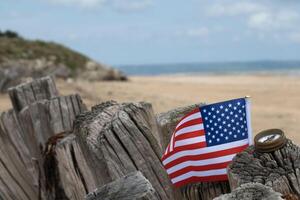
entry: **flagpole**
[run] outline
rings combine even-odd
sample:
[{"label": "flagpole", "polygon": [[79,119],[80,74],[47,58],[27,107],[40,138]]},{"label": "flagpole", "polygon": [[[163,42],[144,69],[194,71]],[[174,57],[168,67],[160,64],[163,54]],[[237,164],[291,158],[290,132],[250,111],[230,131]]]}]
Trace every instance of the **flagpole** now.
[{"label": "flagpole", "polygon": [[253,144],[252,135],[251,117],[251,105],[250,96],[245,96],[246,106],[246,117],[247,125],[248,133],[249,141],[249,145],[252,145]]}]

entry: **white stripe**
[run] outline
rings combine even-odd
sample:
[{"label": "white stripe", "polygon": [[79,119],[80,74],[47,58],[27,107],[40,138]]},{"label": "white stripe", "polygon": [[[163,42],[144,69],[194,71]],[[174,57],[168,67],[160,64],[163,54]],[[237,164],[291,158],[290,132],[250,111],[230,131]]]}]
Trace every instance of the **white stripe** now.
[{"label": "white stripe", "polygon": [[170,152],[173,151],[174,137],[174,133],[173,133],[171,138],[170,145]]},{"label": "white stripe", "polygon": [[182,120],[177,124],[176,129],[183,124],[189,121],[199,118],[201,118],[201,114],[200,111],[198,112],[193,114],[187,117]]},{"label": "white stripe", "polygon": [[164,160],[163,161],[163,165],[165,165],[177,159],[182,157],[187,156],[199,155],[212,152],[219,151],[231,148],[233,148],[245,145],[249,143],[249,140],[247,139],[243,139],[245,140],[241,140],[224,144],[212,146],[211,147],[199,148],[200,149],[181,151],[176,153],[169,157]]},{"label": "white stripe", "polygon": [[176,132],[175,131],[175,136],[181,135],[187,133],[197,131],[205,129],[203,128],[203,124],[198,124],[196,125],[195,125],[184,128],[181,129]]},{"label": "white stripe", "polygon": [[183,146],[197,143],[204,142],[205,140],[205,136],[199,136],[191,138],[190,138],[176,141],[175,143],[175,147]]},{"label": "white stripe", "polygon": [[232,159],[236,154],[235,152],[234,154],[223,156],[215,158],[205,159],[205,160],[187,161],[183,162],[168,169],[167,168],[167,173],[170,174],[182,169],[189,166],[203,166],[207,165],[214,164],[222,163],[231,161]]},{"label": "white stripe", "polygon": [[218,175],[223,175],[227,174],[226,171],[226,169],[220,169],[216,170],[200,171],[191,171],[182,175],[176,177],[171,180],[173,184],[183,180],[187,179],[191,177],[204,177]]},{"label": "white stripe", "polygon": [[248,97],[245,98],[246,104],[246,118],[247,124],[248,134],[249,144],[252,145],[253,143],[252,138],[252,134],[251,119],[251,107],[250,98]]},{"label": "white stripe", "polygon": [[168,145],[165,152],[165,156],[169,151],[169,145]]}]

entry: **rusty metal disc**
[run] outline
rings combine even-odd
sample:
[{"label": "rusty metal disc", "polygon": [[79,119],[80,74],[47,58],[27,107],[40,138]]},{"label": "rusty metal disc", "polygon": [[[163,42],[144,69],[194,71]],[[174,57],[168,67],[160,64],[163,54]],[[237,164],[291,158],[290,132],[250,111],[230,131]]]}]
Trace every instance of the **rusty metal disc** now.
[{"label": "rusty metal disc", "polygon": [[285,136],[283,131],[279,129],[267,129],[269,130],[265,130],[257,134],[254,139],[255,146],[255,150],[259,152],[272,152],[277,150],[281,148],[286,144],[287,140]]}]

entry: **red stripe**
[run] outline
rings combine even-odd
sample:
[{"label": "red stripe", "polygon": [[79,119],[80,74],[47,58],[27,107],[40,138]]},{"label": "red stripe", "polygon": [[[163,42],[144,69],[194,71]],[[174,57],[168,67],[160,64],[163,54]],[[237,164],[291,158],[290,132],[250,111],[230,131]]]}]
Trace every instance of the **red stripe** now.
[{"label": "red stripe", "polygon": [[191,161],[202,160],[219,157],[233,154],[238,153],[242,151],[248,147],[248,143],[247,145],[245,145],[229,149],[207,153],[198,155],[185,156],[177,159],[173,161],[172,161],[164,166],[166,170],[174,166],[184,162],[187,161]]},{"label": "red stripe", "polygon": [[192,171],[205,171],[209,170],[222,169],[226,168],[231,161],[227,161],[227,162],[220,163],[207,165],[203,166],[189,166],[174,172],[168,175],[172,179],[176,177]]},{"label": "red stripe", "polygon": [[203,122],[202,118],[197,118],[186,122],[182,124],[177,128],[175,129],[175,133],[176,132],[182,129],[183,128],[185,128],[193,125],[202,124]]},{"label": "red stripe", "polygon": [[191,115],[196,113],[199,112],[200,114],[200,110],[201,109],[197,108],[193,110],[182,118],[181,118],[179,122]]},{"label": "red stripe", "polygon": [[208,182],[219,181],[223,181],[228,180],[228,179],[227,175],[215,175],[215,176],[199,177],[192,177],[178,182],[174,184],[177,188],[178,187],[191,183],[196,182]]},{"label": "red stripe", "polygon": [[175,149],[168,154],[167,155],[163,155],[162,160],[162,161],[174,154],[179,153],[177,152],[188,150],[192,150],[201,148],[206,147],[206,142],[202,142],[198,143],[189,145],[181,146],[174,148]]},{"label": "red stripe", "polygon": [[197,130],[199,131],[195,131],[191,132],[176,136],[175,139],[176,137],[176,141],[183,140],[183,139],[187,139],[199,136],[201,136],[205,135],[205,131],[203,130]]}]

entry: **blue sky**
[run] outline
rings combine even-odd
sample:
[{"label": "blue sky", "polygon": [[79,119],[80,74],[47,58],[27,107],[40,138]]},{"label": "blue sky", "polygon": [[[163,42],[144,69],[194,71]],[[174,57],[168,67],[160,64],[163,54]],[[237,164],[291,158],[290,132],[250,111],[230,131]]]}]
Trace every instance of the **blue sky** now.
[{"label": "blue sky", "polygon": [[299,54],[300,50],[300,2],[295,0],[180,0],[57,0],[0,0],[0,30],[11,29],[30,39],[41,39],[59,42],[79,51],[98,61],[112,65],[191,62],[230,61],[269,60],[300,60]]}]

